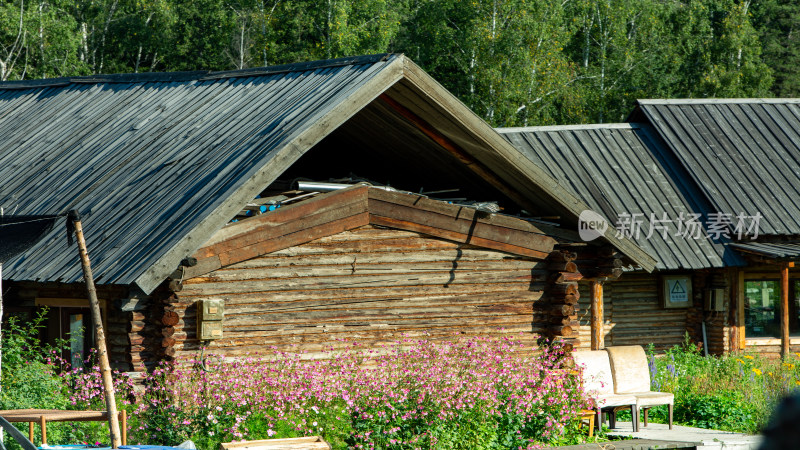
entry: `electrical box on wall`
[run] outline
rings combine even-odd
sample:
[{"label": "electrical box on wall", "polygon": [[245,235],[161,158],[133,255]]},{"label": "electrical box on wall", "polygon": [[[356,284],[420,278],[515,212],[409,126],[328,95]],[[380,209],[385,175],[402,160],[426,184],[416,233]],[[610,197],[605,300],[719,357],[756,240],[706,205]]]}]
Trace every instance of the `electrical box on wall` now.
[{"label": "electrical box on wall", "polygon": [[222,326],[224,319],[224,301],[220,299],[203,299],[197,303],[197,331],[199,340],[211,340],[223,338],[223,331]]},{"label": "electrical box on wall", "polygon": [[707,289],[705,299],[705,311],[724,311],[724,289],[717,288],[715,289]]}]

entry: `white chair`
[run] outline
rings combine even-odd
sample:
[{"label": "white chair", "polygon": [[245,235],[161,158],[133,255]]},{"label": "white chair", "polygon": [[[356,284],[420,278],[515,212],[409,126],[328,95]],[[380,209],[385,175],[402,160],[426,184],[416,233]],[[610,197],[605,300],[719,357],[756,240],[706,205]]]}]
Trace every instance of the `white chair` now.
[{"label": "white chair", "polygon": [[613,377],[615,393],[619,395],[633,395],[636,399],[634,423],[638,423],[640,410],[644,410],[643,425],[647,427],[647,412],[651,407],[659,405],[668,405],[669,419],[669,429],[673,429],[673,416],[674,394],[670,393],[651,391],[650,372],[645,351],[641,346],[617,346],[606,348],[610,359]]},{"label": "white chair", "polygon": [[611,429],[616,427],[616,412],[623,409],[630,409],[633,417],[633,432],[638,431],[638,418],[635,413],[636,405],[636,397],[629,394],[616,394],[613,377],[608,353],[604,350],[592,351],[578,351],[572,353],[576,366],[583,369],[582,376],[584,390],[596,401],[596,427],[600,431],[602,422],[602,414],[605,410],[609,418]]}]

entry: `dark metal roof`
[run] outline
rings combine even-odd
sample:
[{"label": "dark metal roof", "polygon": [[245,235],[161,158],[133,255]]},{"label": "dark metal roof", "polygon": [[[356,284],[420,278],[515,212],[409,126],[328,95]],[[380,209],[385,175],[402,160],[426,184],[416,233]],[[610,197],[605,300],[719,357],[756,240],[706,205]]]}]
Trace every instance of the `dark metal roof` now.
[{"label": "dark metal roof", "polygon": [[758,242],[740,242],[729,244],[743,252],[763,256],[769,259],[784,260],[797,260],[800,256],[800,243],[792,242],[760,243]]},{"label": "dark metal roof", "polygon": [[670,155],[697,185],[716,211],[736,215],[740,213],[751,216],[761,213],[760,235],[789,235],[800,234],[800,99],[702,99],[698,100],[640,100],[630,120],[635,121],[649,121],[668,145]]},{"label": "dark metal roof", "polygon": [[58,216],[12,216],[2,215],[0,218],[0,265],[28,249],[42,238],[47,233],[52,229],[59,218]]},{"label": "dark metal roof", "polygon": [[665,239],[656,229],[648,239],[651,213],[661,220],[665,212],[668,219],[675,220],[683,213],[686,218],[690,212],[702,212],[702,205],[694,204],[691,189],[674,183],[664,162],[655,157],[652,150],[663,145],[650,127],[633,124],[607,124],[597,125],[515,128],[497,129],[525,155],[580,198],[594,211],[600,214],[613,226],[622,214],[642,214],[642,227],[638,239],[634,236],[635,242],[658,260],[657,269],[693,269],[743,264],[740,257],[720,244],[712,242],[704,233],[700,239],[676,237],[676,223],[666,223],[670,231]]},{"label": "dark metal roof", "polygon": [[[177,265],[267,185],[306,148],[325,136],[310,133],[311,125],[332,127],[346,119],[338,108],[353,93],[370,85],[375,96],[400,77],[399,69],[388,75],[385,70],[401,55],[380,55],[272,68],[221,73],[104,76],[6,83],[0,85],[0,207],[19,215],[59,215],[76,208],[82,215],[93,267],[99,283],[137,284],[147,292],[155,288]],[[78,282],[82,275],[75,248],[68,248],[65,229],[57,226],[29,250],[5,263],[3,276],[8,279]]]},{"label": "dark metal roof", "polygon": [[[197,72],[170,74],[112,75],[0,83],[0,202],[0,207],[20,215],[62,215],[75,208],[81,215],[97,284],[135,284],[149,294],[191,254],[293,164],[303,165],[303,156],[353,156],[352,146],[366,144],[363,136],[382,135],[382,139],[360,150],[365,159],[401,158],[439,167],[450,179],[471,180],[500,192],[487,178],[501,180],[532,210],[554,212],[574,221],[585,205],[513,148],[488,125],[403,55],[379,55],[229,72]],[[75,248],[68,248],[65,229],[56,226],[30,249],[6,262],[3,276],[13,280],[76,282],[82,279]],[[647,270],[652,270],[656,261],[627,238],[617,238],[610,229],[604,238]],[[428,126],[460,147],[452,152],[425,133]],[[402,109],[425,124],[419,125],[401,114]],[[339,139],[356,135],[360,139],[329,140],[337,135]],[[482,167],[473,171],[464,160]],[[388,99],[400,106],[387,109]]]}]

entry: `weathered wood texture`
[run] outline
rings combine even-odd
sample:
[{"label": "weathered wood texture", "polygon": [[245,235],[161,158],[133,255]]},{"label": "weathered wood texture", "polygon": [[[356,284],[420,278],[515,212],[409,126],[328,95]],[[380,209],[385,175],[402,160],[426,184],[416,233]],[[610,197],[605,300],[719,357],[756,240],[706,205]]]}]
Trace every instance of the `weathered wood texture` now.
[{"label": "weathered wood texture", "polygon": [[578,255],[574,252],[567,250],[556,250],[549,255],[547,261],[547,267],[550,271],[547,281],[545,298],[551,309],[563,305],[571,308],[569,315],[551,315],[550,322],[546,335],[551,338],[561,339],[574,347],[580,346],[578,330],[579,326],[578,315],[578,304],[580,297],[578,281],[582,280],[582,274],[578,271],[576,262]]},{"label": "weathered wood texture", "polygon": [[229,225],[219,231],[192,256],[198,260],[196,265],[185,269],[183,278],[191,278],[256,257],[370,224],[426,234],[454,241],[538,259],[546,258],[557,242],[528,221],[502,215],[480,213],[471,208],[461,207],[415,195],[361,186],[354,187],[324,194],[270,213]]},{"label": "weathered wood texture", "polygon": [[165,302],[165,308],[178,314],[177,324],[162,327],[163,333],[174,340],[174,357],[196,353],[200,344],[196,336],[196,302],[206,298],[225,299],[224,338],[210,342],[209,351],[233,355],[263,351],[273,346],[283,350],[317,352],[344,345],[343,339],[358,340],[361,345],[374,345],[408,336],[442,338],[463,335],[516,335],[532,343],[536,333],[545,333],[553,326],[551,305],[542,298],[549,271],[543,261],[405,231],[378,228],[368,225],[254,258],[184,281],[182,291]]}]

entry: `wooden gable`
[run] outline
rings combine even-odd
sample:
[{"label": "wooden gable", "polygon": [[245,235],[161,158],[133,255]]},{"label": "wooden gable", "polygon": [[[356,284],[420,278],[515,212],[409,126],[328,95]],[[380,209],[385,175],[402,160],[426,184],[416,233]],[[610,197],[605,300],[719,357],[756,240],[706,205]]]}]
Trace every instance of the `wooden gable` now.
[{"label": "wooden gable", "polygon": [[320,195],[312,199],[259,216],[228,225],[217,233],[192,256],[198,261],[194,266],[185,268],[183,279],[195,277],[223,267],[310,241],[367,225],[373,225],[421,233],[453,241],[538,259],[545,259],[553,249],[557,241],[531,222],[508,216],[481,213],[472,208],[449,204],[417,195],[385,190],[364,185]]}]

